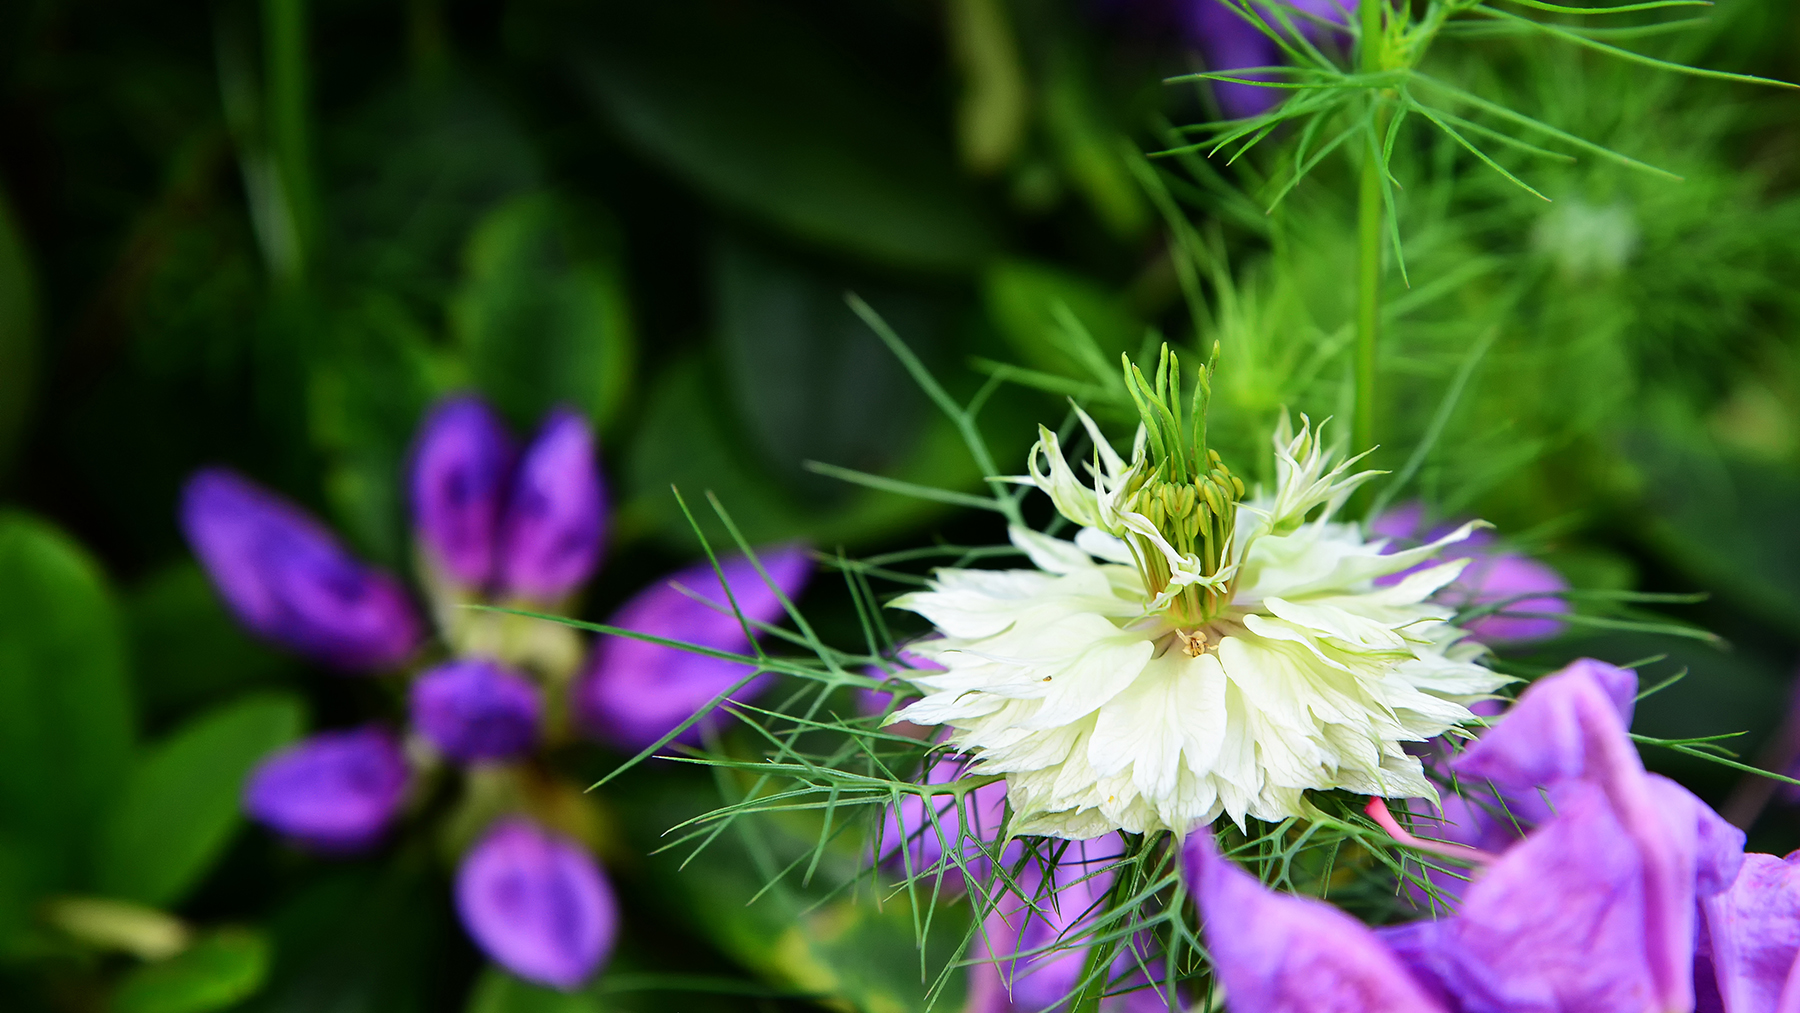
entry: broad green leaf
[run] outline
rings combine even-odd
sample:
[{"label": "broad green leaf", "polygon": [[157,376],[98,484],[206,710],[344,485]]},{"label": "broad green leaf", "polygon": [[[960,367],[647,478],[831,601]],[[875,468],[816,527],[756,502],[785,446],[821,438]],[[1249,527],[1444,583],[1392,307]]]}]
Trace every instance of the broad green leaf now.
[{"label": "broad green leaf", "polygon": [[180,561],[155,572],[131,589],[124,604],[130,636],[134,691],[146,729],[164,728],[172,718],[226,699],[248,689],[280,681],[298,667],[294,660],[249,637],[224,609],[204,572],[191,560]]},{"label": "broad green leaf", "polygon": [[958,171],[949,144],[928,117],[939,115],[883,88],[838,42],[821,37],[815,23],[770,2],[735,3],[729,13],[695,0],[666,0],[656,4],[594,4],[585,23],[564,17],[537,27],[546,45],[565,55],[592,96],[626,138],[712,198],[745,211],[805,241],[908,268],[958,272],[976,266],[1000,245],[988,215]]},{"label": "broad green leaf", "polygon": [[176,957],[137,968],[124,979],[113,997],[109,1013],[206,1013],[227,1008],[254,994],[266,979],[270,963],[270,946],[264,935],[249,929],[226,929],[204,937]]},{"label": "broad green leaf", "polygon": [[95,885],[103,893],[164,907],[178,903],[218,857],[240,824],[239,802],[245,777],[256,762],[295,739],[304,725],[303,706],[296,697],[261,693],[203,714],[144,751],[97,840]]},{"label": "broad green leaf", "polygon": [[[133,733],[120,615],[102,572],[82,548],[46,522],[16,511],[0,513],[0,846],[18,856],[18,880],[32,893],[73,886],[85,880],[90,838],[129,772]],[[18,927],[0,925],[6,936]]]},{"label": "broad green leaf", "polygon": [[562,402],[577,407],[603,427],[617,416],[631,387],[634,340],[622,269],[618,228],[604,211],[544,192],[516,197],[491,211],[471,234],[465,254],[465,277],[449,309],[453,328],[475,382],[517,427],[533,427],[547,409]]},{"label": "broad green leaf", "polygon": [[35,284],[24,239],[4,195],[0,193],[0,476],[4,476],[9,469],[18,439],[30,408],[35,380],[36,336],[36,303]]},{"label": "broad green leaf", "polygon": [[604,1013],[607,1008],[595,996],[582,992],[563,992],[525,982],[490,964],[484,969],[471,992],[465,1013]]}]

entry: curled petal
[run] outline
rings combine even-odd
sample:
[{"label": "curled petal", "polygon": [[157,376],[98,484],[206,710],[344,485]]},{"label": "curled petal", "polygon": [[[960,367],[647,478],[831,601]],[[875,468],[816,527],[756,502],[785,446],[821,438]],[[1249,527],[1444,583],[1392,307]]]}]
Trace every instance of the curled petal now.
[{"label": "curled petal", "polygon": [[1210,832],[1201,831],[1189,836],[1184,851],[1184,873],[1200,910],[1208,948],[1232,1013],[1389,1013],[1393,1011],[1445,1013],[1446,1009],[1404,966],[1372,930],[1332,906],[1316,900],[1273,892],[1217,852]]},{"label": "curled petal", "polygon": [[180,518],[185,535],[222,598],[239,620],[255,633],[309,658],[345,670],[373,670],[396,667],[410,657],[424,636],[424,626],[400,583],[388,574],[359,563],[326,528],[295,505],[228,470],[213,468],[195,473],[184,487]]},{"label": "curled petal", "polygon": [[[576,688],[576,706],[583,723],[596,735],[622,749],[634,752],[648,747],[754,671],[746,664],[626,637],[602,635]],[[622,606],[608,621],[609,625],[723,652],[745,653],[751,644],[721,588],[720,578],[709,563],[701,563],[650,585]],[[780,598],[746,557],[721,560],[724,578],[738,609],[752,623],[773,623],[785,614]],[[811,576],[812,562],[804,547],[786,546],[758,554],[771,582],[789,599],[797,596]],[[768,677],[763,674],[739,689],[733,699],[749,700],[767,686]],[[683,733],[680,741],[698,741],[698,723]]]},{"label": "curled petal", "polygon": [[1781,1003],[1791,972],[1800,958],[1800,851],[1781,859],[1765,854],[1744,855],[1742,869],[1728,890],[1702,901],[1710,947],[1709,956],[1724,1013],[1745,1013],[1792,1008]]},{"label": "curled petal", "polygon": [[456,874],[455,902],[465,930],[491,959],[522,979],[571,991],[590,977],[611,953],[618,929],[618,908],[611,886],[592,856],[576,843],[544,831],[521,819],[508,819],[498,824],[466,854]]},{"label": "curled petal", "polygon": [[396,739],[377,727],[321,733],[266,759],[249,775],[242,804],[247,815],[300,844],[324,853],[341,854],[363,850],[379,842],[401,806],[410,778],[406,760]]},{"label": "curled petal", "polygon": [[419,541],[444,574],[462,588],[483,588],[493,576],[496,538],[515,451],[505,427],[483,400],[470,394],[447,399],[435,407],[422,425],[410,458],[410,489],[414,528]]},{"label": "curled petal", "polygon": [[412,725],[444,754],[459,761],[500,760],[528,752],[536,742],[541,716],[541,704],[537,688],[527,678],[488,659],[472,658],[448,662],[421,675],[412,687],[410,696]]},{"label": "curled petal", "polygon": [[601,557],[606,523],[604,494],[592,432],[586,421],[572,410],[553,411],[521,458],[500,527],[498,570],[502,591],[537,601],[552,602],[570,593],[593,573]]}]

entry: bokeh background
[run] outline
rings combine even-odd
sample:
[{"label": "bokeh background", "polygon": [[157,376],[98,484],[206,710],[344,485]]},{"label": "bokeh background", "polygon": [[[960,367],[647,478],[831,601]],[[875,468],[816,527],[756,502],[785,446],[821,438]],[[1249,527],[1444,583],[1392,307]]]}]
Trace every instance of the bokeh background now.
[{"label": "bokeh background", "polygon": [[[612,519],[606,565],[569,614],[598,621],[657,576],[697,558],[700,541],[672,495],[714,492],[753,544],[797,542],[854,555],[1000,539],[993,517],[850,484],[808,466],[817,461],[928,485],[978,491],[980,475],[950,425],[843,298],[863,296],[958,398],[1011,369],[980,417],[1002,468],[1020,470],[1037,424],[1066,418],[1064,393],[1099,394],[1065,337],[1071,314],[1109,355],[1140,350],[1148,334],[1222,350],[1214,443],[1253,477],[1280,406],[1348,418],[1353,172],[1329,161],[1269,213],[1287,137],[1243,158],[1147,157],[1217,110],[1209,90],[1162,80],[1202,66],[1209,0],[601,0],[280,0],[159,3],[16,0],[0,9],[0,998],[7,1009],[142,1012],[767,1010],[923,1008],[910,915],[831,895],[829,875],[759,893],[812,827],[779,825],[723,837],[684,870],[659,835],[732,789],[706,772],[653,763],[567,803],[621,895],[625,933],[604,974],[570,995],[530,987],[489,964],[460,928],[447,888],[457,855],[421,815],[374,853],[336,861],[294,848],[239,816],[237,794],[252,761],[306,731],[398,717],[396,693],[306,664],[245,634],[221,605],[176,525],[179,489],[197,467],[224,463],[306,506],[363,558],[402,574],[416,566],[401,471],[423,413],[446,393],[477,390],[521,433],[557,404],[574,407],[597,431]],[[1443,43],[1431,71],[1683,178],[1678,182],[1595,156],[1547,162],[1504,147],[1495,155],[1554,202],[1522,192],[1442,136],[1410,132],[1395,152],[1409,285],[1389,271],[1376,464],[1400,470],[1433,517],[1482,516],[1582,592],[1706,593],[1705,601],[1640,602],[1504,655],[1525,675],[1582,654],[1645,663],[1646,683],[1687,675],[1641,702],[1635,732],[1658,739],[1745,731],[1727,744],[1743,762],[1792,765],[1800,729],[1788,715],[1800,626],[1800,99],[1794,92],[1678,76],[1576,50],[1474,31]],[[1723,0],[1678,32],[1628,19],[1612,41],[1674,60],[1800,79],[1800,15],[1787,0]],[[1752,849],[1782,853],[1800,844],[1800,809],[1781,792],[1747,790],[1731,768],[1647,744],[1646,762],[1750,821]],[[122,899],[199,940],[173,957],[81,927],[56,906],[68,897]],[[555,784],[587,786],[625,758],[602,745],[570,741],[537,761]],[[827,636],[859,637],[850,597],[824,573],[802,603]],[[263,715],[240,740],[201,749],[194,730],[245,712]],[[1649,633],[1652,618],[1711,631],[1717,640]]]}]

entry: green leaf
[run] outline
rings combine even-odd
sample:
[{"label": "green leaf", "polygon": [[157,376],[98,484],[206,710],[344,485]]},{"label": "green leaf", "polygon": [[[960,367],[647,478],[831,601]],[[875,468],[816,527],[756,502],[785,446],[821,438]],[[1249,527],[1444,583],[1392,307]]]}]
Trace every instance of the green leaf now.
[{"label": "green leaf", "polygon": [[296,697],[261,693],[203,714],[144,752],[98,839],[95,884],[103,893],[158,906],[170,906],[179,902],[219,856],[240,824],[239,802],[245,777],[257,761],[298,737],[304,722],[303,706]]},{"label": "green leaf", "polygon": [[23,237],[4,196],[0,194],[0,477],[9,471],[16,445],[29,412],[35,375],[37,313],[34,279]]},{"label": "green leaf", "polygon": [[299,667],[292,659],[249,637],[224,609],[204,572],[192,560],[183,560],[152,574],[130,590],[124,605],[130,635],[134,691],[146,728],[166,727],[170,719],[219,702],[249,689],[280,681]]},{"label": "green leaf", "polygon": [[[103,575],[88,553],[46,522],[19,512],[0,512],[0,841],[18,857],[14,880],[28,893],[74,886],[85,878],[89,838],[129,771],[133,733],[120,615]],[[0,925],[0,947],[18,926]]]},{"label": "green leaf", "polygon": [[[1120,353],[1136,353],[1145,333],[1145,325],[1124,306],[1122,300],[1092,280],[1052,265],[1011,259],[997,263],[987,271],[982,289],[989,319],[1026,366],[1076,379],[1086,384],[1109,384],[1116,381]],[[1071,334],[1059,306],[1067,309],[1092,340],[1092,349],[1085,348],[1078,335]]]},{"label": "green leaf", "polygon": [[728,15],[696,0],[666,0],[655,4],[592,4],[576,17],[559,7],[557,20],[538,26],[545,43],[573,61],[579,79],[625,137],[715,200],[739,208],[803,240],[907,268],[958,272],[978,265],[1000,244],[989,216],[957,169],[950,147],[930,118],[939,113],[884,89],[839,42],[821,37],[814,22],[769,2],[734,3]]},{"label": "green leaf", "polygon": [[616,225],[603,210],[545,193],[518,196],[494,209],[473,231],[465,254],[465,278],[450,307],[452,325],[474,378],[499,409],[521,428],[534,426],[547,409],[561,402],[576,406],[603,427],[616,418],[631,387],[634,343]]},{"label": "green leaf", "polygon": [[603,1013],[607,1009],[596,996],[582,992],[563,992],[527,983],[490,964],[483,971],[471,992],[465,1013]]},{"label": "green leaf", "polygon": [[205,1013],[225,1009],[256,993],[266,979],[270,963],[270,947],[264,936],[250,929],[227,929],[199,939],[192,947],[170,959],[140,967],[126,977],[113,997],[109,1013]]}]

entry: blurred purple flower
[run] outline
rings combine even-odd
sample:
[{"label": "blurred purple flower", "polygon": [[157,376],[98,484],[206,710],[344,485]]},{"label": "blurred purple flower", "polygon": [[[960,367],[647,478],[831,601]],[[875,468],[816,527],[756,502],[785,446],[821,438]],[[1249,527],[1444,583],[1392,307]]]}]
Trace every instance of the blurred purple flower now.
[{"label": "blurred purple flower", "polygon": [[517,977],[567,991],[575,989],[593,974],[610,954],[618,929],[618,906],[609,882],[590,854],[576,843],[544,831],[520,818],[498,822],[464,857],[455,878],[456,905],[464,928],[489,957]]},{"label": "blurred purple flower", "polygon": [[[1013,877],[1020,891],[1007,890],[984,922],[973,948],[968,1000],[963,1013],[1033,1013],[1068,1010],[1068,998],[1087,973],[1089,947],[1078,940],[1098,929],[1097,920],[1114,877],[1111,867],[1124,854],[1123,839],[1112,834],[1094,840],[1069,843],[1047,884],[1043,865],[1036,860],[1024,863]],[[1111,968],[1112,982],[1100,1005],[1101,1013],[1167,1013],[1171,1008],[1160,986],[1151,986],[1138,966],[1153,966],[1147,940],[1135,940],[1120,951]]]},{"label": "blurred purple flower", "polygon": [[184,488],[180,511],[181,525],[189,542],[225,602],[242,623],[261,636],[315,660],[345,670],[363,671],[396,667],[409,658],[423,638],[425,629],[402,585],[390,575],[364,565],[351,556],[330,531],[292,503],[230,471],[212,467],[193,474]]},{"label": "blurred purple flower", "polygon": [[491,660],[473,658],[447,662],[424,673],[411,685],[411,724],[447,756],[463,762],[504,759],[527,752],[536,744],[541,715],[541,704],[537,688],[525,677]]},{"label": "blurred purple flower", "polygon": [[406,760],[397,741],[385,730],[370,728],[319,733],[262,761],[248,777],[242,804],[248,815],[284,836],[320,852],[338,854],[360,851],[378,842],[398,812],[410,779]]},{"label": "blurred purple flower", "polygon": [[498,578],[501,592],[545,602],[555,601],[570,593],[592,574],[600,562],[606,525],[604,495],[591,429],[583,418],[567,408],[551,412],[520,460],[499,528]]},{"label": "blurred purple flower", "polygon": [[494,576],[497,532],[515,456],[514,445],[502,422],[481,398],[468,394],[450,397],[434,408],[422,424],[410,459],[410,491],[414,522],[419,541],[445,575],[462,588],[477,589],[486,587]]},{"label": "blurred purple flower", "polygon": [[[988,879],[989,860],[982,846],[996,840],[1004,821],[1006,784],[1002,779],[968,792],[960,808],[954,796],[934,796],[928,801],[923,795],[908,794],[886,812],[877,860],[910,876],[941,876],[941,890],[949,894],[960,893],[966,885],[964,872],[949,855],[957,854],[978,879]],[[940,753],[929,759],[922,782],[929,785],[949,784],[968,774],[969,760],[963,757]],[[1009,862],[1019,854],[1015,846],[1001,860]],[[949,844],[960,840],[960,847]]]},{"label": "blurred purple flower", "polygon": [[[1458,608],[1506,603],[1501,612],[1477,618],[1465,627],[1476,640],[1492,645],[1523,643],[1551,638],[1561,633],[1566,624],[1553,616],[1566,614],[1570,607],[1560,593],[1570,590],[1567,581],[1548,565],[1520,554],[1495,551],[1493,534],[1486,530],[1474,532],[1468,539],[1445,550],[1438,559],[1377,580],[1378,584],[1391,585],[1418,570],[1462,558],[1471,560],[1457,580],[1438,594],[1438,600]],[[1455,530],[1455,525],[1439,525],[1421,533],[1424,506],[1415,502],[1389,510],[1369,524],[1370,533],[1408,543],[1433,541]],[[1538,615],[1508,615],[1511,611]],[[1541,593],[1543,597],[1521,597]]]},{"label": "blurred purple flower", "polygon": [[1729,887],[1742,859],[1743,836],[1678,784],[1644,771],[1621,720],[1619,698],[1635,691],[1635,677],[1611,666],[1584,661],[1538,681],[1495,727],[1452,765],[1467,783],[1485,780],[1500,797],[1522,803],[1535,791],[1547,797],[1535,826],[1485,862],[1454,915],[1374,931],[1320,901],[1275,894],[1217,854],[1209,834],[1194,835],[1186,846],[1187,873],[1201,908],[1215,965],[1237,1013],[1369,1013],[1393,1009],[1473,1013],[1651,1013],[1693,1008],[1697,908]]},{"label": "blurred purple flower", "polygon": [[[1186,0],[1186,31],[1193,44],[1198,47],[1209,71],[1223,72],[1279,65],[1283,56],[1276,42],[1224,0]],[[1244,118],[1263,114],[1288,94],[1281,89],[1237,82],[1213,81],[1213,87],[1223,112],[1229,118]],[[1357,0],[1283,0],[1282,12],[1308,39],[1317,40],[1321,32],[1318,23],[1305,14],[1341,24],[1357,9]],[[1253,5],[1271,29],[1282,30],[1272,8],[1274,4],[1258,2]],[[1276,81],[1281,76],[1269,73],[1239,74],[1249,80]]]},{"label": "blurred purple flower", "polygon": [[[575,688],[574,706],[584,725],[597,736],[623,750],[634,752],[647,748],[754,670],[747,665],[626,637],[602,636]],[[745,653],[751,644],[725,596],[710,563],[699,563],[652,584],[630,599],[608,621],[612,626],[726,652]],[[771,623],[785,615],[780,600],[747,558],[735,557],[720,561],[727,586],[744,616],[755,622]],[[787,545],[758,553],[771,581],[791,600],[806,585],[813,567],[806,549]],[[752,699],[767,686],[770,677],[764,673],[743,686],[731,698],[742,701]],[[698,722],[675,741],[698,741]]]}]

